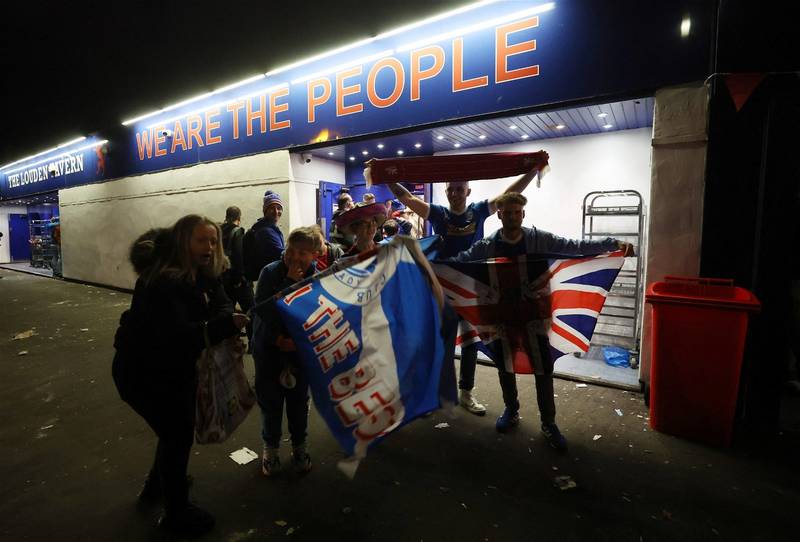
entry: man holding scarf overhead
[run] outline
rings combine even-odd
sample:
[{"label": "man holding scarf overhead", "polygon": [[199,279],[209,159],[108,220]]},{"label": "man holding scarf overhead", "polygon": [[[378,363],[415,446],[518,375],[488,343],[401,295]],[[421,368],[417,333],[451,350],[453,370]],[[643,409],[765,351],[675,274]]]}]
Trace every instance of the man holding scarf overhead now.
[{"label": "man holding scarf overhead", "polygon": [[[467,199],[471,192],[468,180],[453,180],[446,183],[446,193],[449,206],[430,204],[414,196],[399,183],[389,183],[388,187],[401,202],[423,218],[429,220],[435,233],[443,237],[443,242],[437,254],[437,258],[450,258],[465,250],[484,237],[483,229],[486,218],[497,211],[496,200],[500,195],[493,198],[467,204]],[[474,343],[462,344],[459,377],[459,403],[471,413],[481,416],[485,415],[487,409],[473,395],[474,382],[477,360],[477,348]],[[546,152],[542,152],[514,158],[519,160],[523,167],[527,166],[527,172],[507,188],[503,193],[524,191],[535,175],[547,165],[548,156]],[[444,159],[453,162],[442,166],[446,169],[439,172],[444,177],[458,178],[462,174],[469,176],[469,171],[458,173],[458,156],[430,157],[440,162]],[[491,155],[467,155],[485,163]],[[505,162],[510,162],[510,152],[508,157],[503,157]],[[487,172],[486,178],[496,176]],[[475,169],[469,165],[470,170],[474,173]]]}]

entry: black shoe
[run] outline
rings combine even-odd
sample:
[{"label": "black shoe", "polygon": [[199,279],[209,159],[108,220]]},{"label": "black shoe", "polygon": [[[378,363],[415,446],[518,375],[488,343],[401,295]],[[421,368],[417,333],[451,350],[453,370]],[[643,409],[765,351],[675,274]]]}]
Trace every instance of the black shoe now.
[{"label": "black shoe", "polygon": [[159,519],[158,526],[163,529],[173,534],[188,537],[197,537],[205,534],[213,530],[215,523],[214,517],[208,512],[191,503],[187,503],[185,507],[176,512],[166,513]]},{"label": "black shoe", "polygon": [[137,496],[137,503],[141,506],[154,506],[162,501],[162,493],[159,481],[151,476],[148,476],[142,488]]},{"label": "black shoe", "polygon": [[567,442],[565,437],[561,433],[557,425],[553,422],[549,422],[547,423],[542,423],[541,429],[547,440],[550,446],[559,451],[563,452],[567,450]]},{"label": "black shoe", "polygon": [[[159,480],[153,478],[152,476],[148,476],[142,488],[137,496],[137,502],[139,506],[145,507],[154,506],[162,502],[163,496]],[[187,474],[186,481],[187,489],[193,485],[193,476]]]}]

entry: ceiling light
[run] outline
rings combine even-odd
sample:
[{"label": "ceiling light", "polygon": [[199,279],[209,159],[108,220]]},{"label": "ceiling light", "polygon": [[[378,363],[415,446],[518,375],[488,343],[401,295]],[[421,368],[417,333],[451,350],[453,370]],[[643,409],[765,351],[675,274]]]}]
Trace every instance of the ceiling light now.
[{"label": "ceiling light", "polygon": [[481,134],[480,136],[479,134],[479,139],[483,140],[486,139],[487,136],[485,134]]},{"label": "ceiling light", "polygon": [[259,74],[228,85],[222,87],[213,91],[201,94],[166,107],[149,113],[132,118],[122,122],[124,127],[144,119],[188,104],[218,94],[225,92],[244,85],[264,78],[265,74]]},{"label": "ceiling light", "polygon": [[280,89],[289,87],[287,83],[282,83],[274,86],[231,99],[227,99],[189,112],[182,113],[164,120],[160,120],[148,125],[146,129],[154,128],[167,125],[183,118],[198,114],[218,108],[221,108],[229,103],[233,103],[248,99],[263,94],[270,94]]},{"label": "ceiling light", "polygon": [[362,150],[362,155],[366,156],[367,155],[370,153],[366,150]]},{"label": "ceiling light", "polygon": [[603,128],[608,129],[609,129],[613,127],[613,124],[605,124],[604,126],[603,124]]},{"label": "ceiling light", "polygon": [[388,49],[375,54],[371,55],[336,66],[326,68],[320,71],[291,80],[291,84],[293,85],[304,82],[309,80],[318,78],[324,75],[341,71],[345,69],[366,64],[379,59],[390,56],[396,52],[392,49]]},{"label": "ceiling light", "polygon": [[349,159],[351,161],[355,161],[355,156],[350,156]]},{"label": "ceiling light", "polygon": [[442,135],[438,135],[437,138],[437,140],[443,140],[444,138],[444,136]]},{"label": "ceiling light", "polygon": [[104,140],[95,142],[63,153],[40,160],[36,162],[5,171],[6,174],[26,169],[38,165],[66,156],[88,149],[104,145],[109,141],[107,140]]},{"label": "ceiling light", "polygon": [[414,147],[418,149],[421,148],[422,144],[420,143],[415,143]]},{"label": "ceiling light", "polygon": [[527,134],[522,134],[521,137],[523,139],[528,139],[529,137],[529,135]]},{"label": "ceiling light", "polygon": [[382,149],[384,148],[384,144],[380,143],[376,145],[378,149]]},{"label": "ceiling light", "polygon": [[461,143],[456,142],[453,146],[456,148],[460,148],[461,147]]},{"label": "ceiling light", "polygon": [[82,136],[58,145],[54,147],[15,161],[4,165],[1,169],[17,164],[48,153],[82,141],[86,139],[86,136]]},{"label": "ceiling light", "polygon": [[334,156],[335,153],[333,151],[329,151],[327,154],[330,156]]},{"label": "ceiling light", "polygon": [[688,16],[683,18],[681,22],[680,30],[681,34],[681,37],[686,37],[690,34],[691,26],[691,20]]},{"label": "ceiling light", "polygon": [[607,117],[608,114],[604,112],[597,114],[598,119],[599,118],[603,118]]},{"label": "ceiling light", "polygon": [[509,129],[514,130],[518,129],[517,128],[517,126],[513,124],[509,126]]},{"label": "ceiling light", "polygon": [[562,124],[559,124],[555,126],[556,129],[561,130],[565,128],[566,128],[566,126]]},{"label": "ceiling light", "polygon": [[269,71],[265,75],[270,76],[325,58],[368,44],[381,39],[405,32],[418,27],[440,20],[449,18],[458,14],[472,10],[499,1],[497,0],[484,0],[449,11],[406,25],[387,31],[376,36],[360,40],[292,63]]},{"label": "ceiling light", "polygon": [[403,155],[404,153],[405,152],[401,149],[398,149],[397,152],[398,155]]},{"label": "ceiling light", "polygon": [[400,52],[406,51],[445,40],[450,38],[464,35],[481,29],[499,25],[505,22],[512,21],[531,15],[537,14],[549,11],[555,8],[555,3],[551,2],[492,19],[482,21],[476,24],[433,36],[414,42],[405,44],[396,49]]}]

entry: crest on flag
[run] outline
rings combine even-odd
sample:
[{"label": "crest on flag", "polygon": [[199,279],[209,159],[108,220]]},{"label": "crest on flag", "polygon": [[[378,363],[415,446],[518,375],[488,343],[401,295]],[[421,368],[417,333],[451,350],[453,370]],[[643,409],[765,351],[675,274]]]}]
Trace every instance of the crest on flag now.
[{"label": "crest on flag", "polygon": [[444,343],[441,327],[443,295],[430,266],[415,240],[397,235],[392,241],[359,256],[340,261],[327,270],[279,295],[275,303],[293,339],[317,409],[340,444],[352,458],[364,458],[368,448],[399,427],[447,402],[455,403],[456,394],[454,378],[442,378],[446,372]]}]

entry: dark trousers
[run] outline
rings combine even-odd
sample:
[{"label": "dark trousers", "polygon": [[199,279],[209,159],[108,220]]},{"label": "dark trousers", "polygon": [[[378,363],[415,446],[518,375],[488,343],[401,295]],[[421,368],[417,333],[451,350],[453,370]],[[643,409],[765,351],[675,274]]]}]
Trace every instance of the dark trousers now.
[{"label": "dark trousers", "polygon": [[[536,396],[540,414],[541,423],[553,423],[555,420],[556,410],[554,398],[553,374],[535,375]],[[507,409],[514,412],[518,412],[520,407],[516,382],[516,375],[499,368],[498,373],[504,402]]]},{"label": "dark trousers", "polygon": [[286,407],[287,424],[293,446],[305,443],[308,419],[309,387],[303,372],[294,367],[293,373],[296,379],[296,386],[291,389],[284,388],[279,381],[282,364],[276,364],[274,360],[268,360],[255,359],[255,387],[262,418],[262,439],[268,447],[275,448],[279,446],[282,433],[282,426],[284,403]]},{"label": "dark trousers", "polygon": [[475,344],[461,347],[461,356],[459,370],[459,379],[458,386],[460,390],[472,390],[474,387],[478,350]]},{"label": "dark trousers", "polygon": [[[227,296],[234,304],[238,304],[241,309],[241,312],[246,313],[254,306],[254,295],[252,282],[243,278],[237,286],[233,284],[228,280],[223,278],[223,285]],[[252,323],[248,323],[246,329],[248,340],[252,337]]]},{"label": "dark trousers", "polygon": [[151,480],[160,482],[164,497],[166,513],[178,511],[185,507],[188,501],[188,489],[186,477],[190,453],[194,438],[195,412],[195,402],[197,383],[196,378],[175,379],[164,380],[135,367],[136,359],[123,360],[118,353],[113,362],[112,371],[115,383],[122,399],[130,405],[136,413],[142,416],[158,437],[154,460],[150,473]]}]

